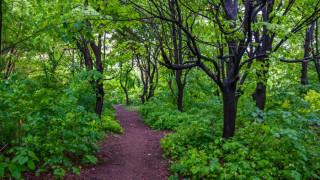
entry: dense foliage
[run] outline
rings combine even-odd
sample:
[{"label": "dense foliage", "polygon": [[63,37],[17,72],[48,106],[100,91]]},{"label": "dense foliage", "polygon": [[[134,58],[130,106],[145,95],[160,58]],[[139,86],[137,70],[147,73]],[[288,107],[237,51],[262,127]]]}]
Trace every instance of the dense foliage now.
[{"label": "dense foliage", "polygon": [[[277,178],[292,179],[306,179],[319,178],[320,168],[319,138],[320,112],[315,99],[319,98],[319,84],[315,83],[307,87],[302,86],[295,83],[283,90],[283,88],[275,87],[270,90],[268,96],[273,100],[269,103],[266,111],[262,112],[256,108],[251,100],[244,100],[239,102],[239,109],[241,109],[238,118],[236,136],[231,139],[225,139],[221,138],[222,130],[221,97],[207,95],[201,102],[192,101],[185,107],[197,107],[188,109],[183,113],[177,111],[172,103],[168,103],[167,99],[156,99],[141,107],[140,111],[144,117],[144,121],[152,127],[156,129],[170,129],[175,132],[166,136],[161,143],[162,147],[172,160],[172,164],[171,170],[176,174],[170,177],[177,180],[180,175],[194,179],[273,179]],[[213,112],[214,116],[209,116]]]},{"label": "dense foliage", "polygon": [[[93,90],[88,82],[84,81],[90,79],[90,72],[88,73],[81,73],[74,77],[67,88],[56,82],[52,83],[37,81],[21,76],[12,75],[8,80],[2,81],[0,85],[1,95],[1,110],[0,118],[1,142],[8,150],[1,154],[1,176],[5,176],[9,175],[3,173],[7,167],[13,177],[19,178],[22,171],[29,169],[35,170],[38,173],[53,169],[56,176],[59,177],[64,176],[65,172],[71,169],[76,173],[80,173],[81,163],[94,163],[98,160],[90,154],[98,151],[97,141],[103,141],[105,131],[114,132],[121,131],[119,124],[114,121],[115,113],[109,105],[105,110],[102,119],[92,112],[92,108],[94,101]],[[22,125],[20,133],[19,131],[19,123],[21,119]],[[21,144],[19,144],[19,137],[21,137]]]},{"label": "dense foliage", "polygon": [[105,135],[124,132],[117,121],[113,105],[124,104],[138,107],[144,122],[156,130],[167,129],[172,131],[160,143],[165,152],[164,156],[171,159],[172,179],[320,179],[320,40],[320,0],[249,0],[245,1],[231,0],[159,0],[155,1],[141,0],[69,0],[42,1],[36,0],[0,0],[0,178],[23,178],[24,173],[39,175],[50,173],[56,178],[62,178],[69,173],[80,174],[81,168],[99,160],[94,156],[99,150],[98,142],[105,142]]}]

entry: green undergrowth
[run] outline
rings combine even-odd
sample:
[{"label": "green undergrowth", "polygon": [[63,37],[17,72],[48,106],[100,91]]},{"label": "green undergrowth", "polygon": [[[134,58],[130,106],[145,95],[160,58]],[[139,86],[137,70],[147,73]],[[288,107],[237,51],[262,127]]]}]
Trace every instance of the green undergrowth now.
[{"label": "green undergrowth", "polygon": [[[14,178],[19,179],[22,172],[30,170],[38,175],[52,170],[56,178],[61,178],[68,172],[79,174],[83,165],[90,163],[97,163],[97,158],[93,155],[100,150],[96,142],[104,141],[105,132],[123,132],[118,122],[114,120],[116,113],[112,106],[106,101],[101,120],[94,112],[94,101],[95,99],[93,89],[88,82],[88,78],[92,77],[90,73],[81,73],[68,82],[69,86],[66,87],[59,83],[54,81],[50,83],[34,80],[13,75],[8,80],[0,81],[0,146],[1,150],[0,159],[0,178]],[[22,124],[21,133],[19,129],[21,119]],[[21,144],[18,142],[21,136]]]},{"label": "green undergrowth", "polygon": [[129,111],[134,111],[138,112],[139,110],[139,106],[133,106],[129,105],[131,106],[123,106],[124,108],[125,109]]},{"label": "green undergrowth", "polygon": [[153,101],[141,106],[140,110],[145,122],[155,129],[168,129],[176,131],[176,133],[167,135],[161,142],[161,146],[165,152],[164,156],[170,156],[172,165],[171,170],[174,174],[169,179],[178,179],[182,177],[186,179],[311,179],[320,178],[320,148],[319,136],[320,132],[319,128],[320,122],[319,99],[320,95],[319,91],[312,90],[311,87],[301,88],[294,87],[284,90],[274,88],[270,93],[268,99],[272,99],[268,102],[267,112],[262,112],[256,109],[248,94],[243,96],[238,105],[238,109],[241,109],[237,117],[237,130],[234,138],[226,139],[222,139],[222,103],[220,98],[212,97],[205,102],[194,102],[182,113],[176,110],[175,106],[155,98]]}]

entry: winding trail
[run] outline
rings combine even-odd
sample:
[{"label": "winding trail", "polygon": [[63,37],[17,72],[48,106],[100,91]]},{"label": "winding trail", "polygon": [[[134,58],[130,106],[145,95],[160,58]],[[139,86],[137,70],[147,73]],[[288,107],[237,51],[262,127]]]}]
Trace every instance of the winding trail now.
[{"label": "winding trail", "polygon": [[106,139],[107,143],[100,144],[101,151],[98,155],[100,163],[88,169],[83,169],[79,179],[98,180],[161,180],[168,179],[170,172],[169,170],[170,166],[167,159],[162,158],[163,151],[160,146],[160,141],[163,137],[166,131],[155,131],[142,122],[141,121],[141,116],[135,112],[126,110],[121,107],[121,105],[116,105],[115,108],[117,112],[117,117],[124,130],[124,134],[117,137],[113,136],[110,136]]}]

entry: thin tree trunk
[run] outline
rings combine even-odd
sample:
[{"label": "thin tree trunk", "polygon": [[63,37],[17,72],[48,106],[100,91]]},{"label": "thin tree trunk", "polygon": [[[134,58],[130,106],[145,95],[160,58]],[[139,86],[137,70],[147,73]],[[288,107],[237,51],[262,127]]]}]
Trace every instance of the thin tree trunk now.
[{"label": "thin tree trunk", "polygon": [[320,65],[319,60],[315,60],[315,65],[318,76],[319,82],[320,80]]},{"label": "thin tree trunk", "polygon": [[177,102],[178,110],[181,112],[183,112],[183,97],[184,89],[183,85],[179,85],[178,87],[178,91]]},{"label": "thin tree trunk", "polygon": [[127,90],[125,90],[126,100],[126,105],[129,106],[129,104],[130,104]]},{"label": "thin tree trunk", "polygon": [[177,106],[179,111],[182,112],[183,112],[183,96],[184,86],[181,81],[182,75],[182,70],[176,70],[176,75],[177,91],[178,91],[177,94]]},{"label": "thin tree trunk", "polygon": [[[316,53],[318,56],[320,52],[319,51],[319,21],[316,21],[315,28],[315,39],[316,49]],[[315,60],[315,65],[319,80],[320,82],[320,62],[319,62],[320,60],[318,59]]]},{"label": "thin tree trunk", "polygon": [[[312,40],[313,35],[314,23],[310,28],[306,30],[306,40],[304,46],[304,57],[309,57],[310,55],[311,47],[310,47]],[[303,85],[307,85],[308,83],[307,74],[308,62],[302,62],[301,79],[301,84]]]}]

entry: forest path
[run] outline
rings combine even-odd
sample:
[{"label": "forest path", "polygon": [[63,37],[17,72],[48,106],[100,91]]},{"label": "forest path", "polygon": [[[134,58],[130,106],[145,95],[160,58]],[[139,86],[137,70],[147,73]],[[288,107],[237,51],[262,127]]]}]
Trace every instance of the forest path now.
[{"label": "forest path", "polygon": [[115,108],[117,112],[117,117],[121,125],[124,130],[124,134],[117,136],[119,137],[110,136],[106,139],[107,143],[100,144],[101,151],[98,155],[98,158],[103,161],[91,168],[92,169],[83,170],[80,176],[81,179],[100,180],[161,180],[168,179],[170,172],[169,170],[170,166],[167,159],[162,158],[163,151],[160,146],[160,141],[163,137],[166,131],[155,131],[153,130],[141,121],[141,116],[135,112],[126,110],[120,105],[116,105]]}]

